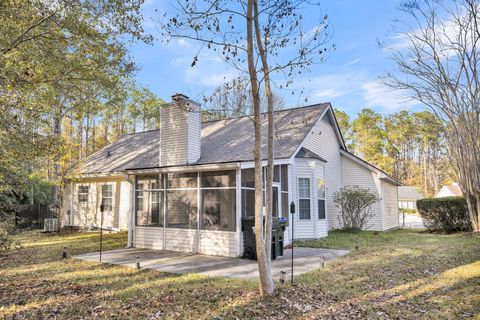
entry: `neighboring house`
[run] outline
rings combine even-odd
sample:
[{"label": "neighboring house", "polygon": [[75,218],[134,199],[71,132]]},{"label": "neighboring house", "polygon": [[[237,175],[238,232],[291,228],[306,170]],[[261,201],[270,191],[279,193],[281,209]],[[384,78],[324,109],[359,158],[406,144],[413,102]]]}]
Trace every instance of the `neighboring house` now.
[{"label": "neighboring house", "polygon": [[[129,230],[128,245],[134,247],[172,250],[226,256],[240,256],[243,251],[243,235],[241,229],[241,217],[254,215],[254,169],[253,155],[254,139],[253,120],[248,116],[200,123],[200,105],[183,95],[179,94],[172,97],[172,103],[161,109],[161,129],[127,135],[89,157],[71,173],[71,182],[65,188],[62,225],[85,228],[101,224],[100,205],[103,201],[105,208],[103,226]],[[368,229],[381,231],[398,227],[397,188],[400,184],[382,171],[348,152],[330,103],[275,111],[275,167],[273,191],[273,215],[292,218],[289,209],[292,201],[296,204],[295,223],[295,238],[320,238],[328,236],[328,231],[339,227],[339,210],[332,201],[333,195],[343,185],[359,185],[378,193],[382,200],[373,206],[373,218]],[[266,156],[266,114],[262,115],[263,155]],[[291,222],[286,232],[285,244],[290,243]]]},{"label": "neighboring house", "polygon": [[404,209],[412,209],[416,210],[417,209],[416,202],[419,198],[420,199],[424,198],[421,193],[419,193],[415,187],[409,186],[402,186],[398,187],[398,204],[399,208]]},{"label": "neighboring house", "polygon": [[447,185],[443,186],[440,190],[435,196],[436,198],[443,197],[458,196],[462,196],[463,194],[459,185],[457,184],[459,183],[452,183],[451,185]]}]

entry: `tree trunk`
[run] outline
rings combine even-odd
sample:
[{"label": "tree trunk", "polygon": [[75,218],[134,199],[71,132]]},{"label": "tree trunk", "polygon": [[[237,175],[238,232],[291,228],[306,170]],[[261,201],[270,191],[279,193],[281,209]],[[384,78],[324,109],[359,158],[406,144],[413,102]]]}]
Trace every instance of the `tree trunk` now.
[{"label": "tree trunk", "polygon": [[248,68],[251,85],[254,113],[254,134],[255,138],[254,151],[255,175],[255,229],[256,243],[257,259],[259,271],[260,289],[260,294],[264,297],[273,293],[269,265],[268,257],[266,255],[264,234],[263,227],[263,214],[262,209],[263,205],[262,184],[263,186],[262,175],[262,156],[261,121],[261,111],[259,90],[254,58],[253,53],[254,48],[253,20],[253,0],[248,0],[247,11],[247,52]]},{"label": "tree trunk", "polygon": [[[51,197],[50,204],[55,206],[58,204],[59,186],[58,188],[59,183],[60,167],[59,160],[60,162],[60,157],[58,148],[54,155],[53,172],[53,178],[52,193]],[[61,135],[62,116],[60,112],[56,112],[54,116],[54,136],[57,143],[60,143]]]},{"label": "tree trunk", "polygon": [[[254,14],[254,22],[257,45],[261,59],[264,78],[265,93],[267,98],[268,118],[268,133],[267,162],[266,185],[265,191],[266,199],[265,204],[266,208],[265,217],[264,241],[267,268],[267,271],[265,275],[265,295],[271,295],[275,292],[275,287],[271,272],[271,252],[272,230],[272,210],[273,188],[272,190],[274,167],[274,151],[273,140],[274,122],[273,124],[274,116],[273,97],[270,85],[269,68],[267,58],[267,54],[263,45],[261,32],[258,20],[258,0],[253,0]],[[267,37],[270,35],[266,34],[263,36]]]}]

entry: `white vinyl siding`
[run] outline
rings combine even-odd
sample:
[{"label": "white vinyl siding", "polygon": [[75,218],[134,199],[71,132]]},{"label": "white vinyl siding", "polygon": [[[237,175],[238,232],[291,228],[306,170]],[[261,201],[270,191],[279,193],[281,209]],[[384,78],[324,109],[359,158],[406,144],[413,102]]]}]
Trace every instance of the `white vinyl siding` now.
[{"label": "white vinyl siding", "polygon": [[227,256],[233,257],[238,256],[237,252],[236,237],[236,232],[221,231],[207,230],[200,230],[199,237],[199,253],[204,254],[210,255]]},{"label": "white vinyl siding", "polygon": [[[340,153],[340,144],[334,129],[330,123],[322,118],[316,123],[311,132],[306,138],[303,143],[302,146],[308,149],[326,160],[325,167],[326,197],[326,205],[328,228],[331,229],[338,227],[338,221],[337,217],[339,212],[333,201],[333,194],[341,188],[342,167]],[[323,117],[328,117],[330,112],[327,112]]]},{"label": "white vinyl siding", "polygon": [[163,236],[164,238],[163,228],[151,227],[143,227],[135,226],[134,239],[135,247],[140,248],[144,248],[158,250],[163,250]]},{"label": "white vinyl siding", "polygon": [[[124,230],[128,229],[128,217],[130,209],[130,194],[128,182],[119,177],[113,177],[110,179],[101,179],[97,180],[93,179],[85,179],[76,183],[70,184],[67,188],[73,190],[73,194],[68,193],[68,200],[64,200],[64,205],[62,221],[62,225],[69,225],[78,227],[82,229],[88,229],[94,227],[100,227],[102,224],[102,215],[100,209],[102,198],[107,199],[111,202],[111,211],[107,208],[103,214],[103,227]],[[84,202],[79,202],[79,192],[85,192],[88,187],[88,193],[84,193],[80,198],[88,200]],[[102,195],[102,188],[111,188],[111,192]],[[70,210],[70,219],[67,215],[68,210]]]},{"label": "white vinyl siding", "polygon": [[[345,156],[342,156],[342,186],[353,185],[357,185],[363,188],[366,188],[382,197],[380,186],[380,181],[376,173],[375,173]],[[372,212],[373,216],[368,225],[368,230],[374,230],[381,231],[383,230],[382,221],[382,200],[372,206]],[[339,227],[339,224],[337,220],[335,227]]]},{"label": "white vinyl siding", "polygon": [[187,112],[182,108],[177,105],[173,105],[160,108],[160,117],[161,121],[160,132],[160,159],[161,161],[160,166],[178,165],[186,164],[188,159],[187,158],[188,131],[187,118]]},{"label": "white vinyl siding", "polygon": [[192,111],[188,115],[188,163],[193,163],[199,160],[201,153],[201,132],[200,107],[191,105]]},{"label": "white vinyl siding", "polygon": [[386,230],[398,227],[399,225],[398,215],[397,196],[397,187],[387,182],[382,181],[381,186],[382,184],[382,192],[383,214],[383,230]]},{"label": "white vinyl siding", "polygon": [[294,215],[295,223],[295,228],[294,233],[295,239],[308,239],[315,238],[315,226],[313,217],[315,213],[312,199],[314,198],[311,186],[308,191],[309,193],[310,219],[300,219],[300,199],[302,198],[299,193],[299,178],[306,178],[310,179],[310,185],[313,175],[312,167],[309,166],[307,159],[295,159],[294,167],[295,173],[293,181],[294,181],[294,185],[292,189],[293,199],[295,199],[295,203],[296,211]]},{"label": "white vinyl siding", "polygon": [[[208,230],[200,230],[197,236],[197,230],[187,229],[181,229],[165,228],[165,250],[193,253],[197,252],[196,237],[199,236],[198,249],[198,253],[202,254],[234,257],[238,256],[237,247],[236,232],[232,232]],[[141,227],[137,226],[135,229],[135,247],[159,250],[164,250],[164,229],[159,227]]]}]

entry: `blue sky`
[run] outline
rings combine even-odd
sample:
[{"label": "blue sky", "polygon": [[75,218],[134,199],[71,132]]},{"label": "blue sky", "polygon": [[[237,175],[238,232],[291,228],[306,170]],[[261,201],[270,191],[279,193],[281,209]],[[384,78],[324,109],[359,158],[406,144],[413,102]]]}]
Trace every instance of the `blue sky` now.
[{"label": "blue sky", "polygon": [[[404,94],[390,90],[381,84],[379,77],[389,71],[395,73],[395,67],[389,58],[391,54],[388,49],[378,47],[378,39],[389,46],[402,47],[402,39],[392,32],[392,26],[399,13],[396,9],[399,0],[330,0],[322,2],[322,11],[312,15],[308,19],[318,20],[324,13],[328,14],[333,32],[330,42],[335,44],[336,48],[324,63],[313,66],[310,73],[294,80],[294,88],[305,90],[303,95],[298,90],[293,96],[290,90],[276,90],[284,97],[287,107],[330,101],[334,107],[345,111],[353,117],[362,107],[370,107],[383,114],[404,110],[418,110],[424,108],[407,99]],[[161,98],[169,101],[172,94],[182,92],[194,99],[201,100],[202,96],[208,94],[218,85],[235,76],[235,70],[224,64],[220,58],[207,50],[201,52],[198,65],[190,67],[193,56],[197,53],[198,48],[194,43],[176,40],[167,45],[158,41],[153,45],[137,44],[130,48],[130,52],[140,69],[137,76],[139,83],[148,87]],[[169,1],[155,1],[151,0],[146,2],[144,7],[145,25],[146,30],[158,36],[153,20],[159,17],[160,13],[170,9]],[[303,101],[307,96],[308,102]]]}]

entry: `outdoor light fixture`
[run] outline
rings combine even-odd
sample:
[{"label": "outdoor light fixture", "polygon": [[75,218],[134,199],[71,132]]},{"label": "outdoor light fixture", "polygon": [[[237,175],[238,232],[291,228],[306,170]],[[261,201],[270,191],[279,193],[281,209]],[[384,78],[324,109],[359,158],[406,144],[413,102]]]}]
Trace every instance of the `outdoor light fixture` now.
[{"label": "outdoor light fixture", "polygon": [[355,241],[355,250],[358,250],[359,248],[358,241],[359,240]]},{"label": "outdoor light fixture", "polygon": [[282,270],[281,272],[280,270],[280,283],[284,284],[285,282],[285,280],[286,272]]},{"label": "outdoor light fixture", "polygon": [[63,259],[66,259],[68,255],[67,251],[67,247],[63,247],[63,251],[62,256]]},{"label": "outdoor light fixture", "polygon": [[139,269],[140,269],[140,263],[139,256],[136,256],[136,268]]}]

